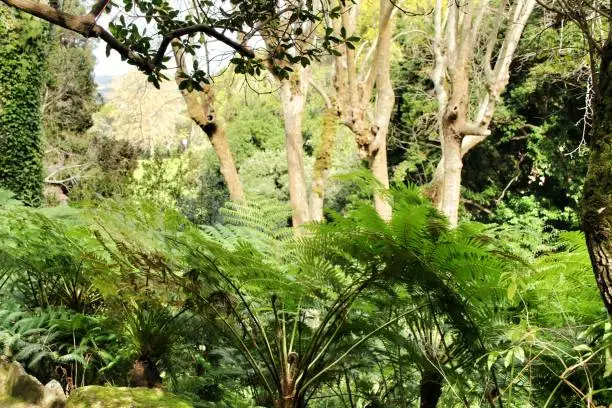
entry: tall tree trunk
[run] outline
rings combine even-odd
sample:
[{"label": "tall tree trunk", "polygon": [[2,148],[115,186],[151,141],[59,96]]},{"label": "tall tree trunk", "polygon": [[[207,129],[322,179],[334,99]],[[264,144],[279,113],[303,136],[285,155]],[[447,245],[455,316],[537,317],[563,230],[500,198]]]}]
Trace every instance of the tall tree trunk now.
[{"label": "tall tree trunk", "polygon": [[[371,170],[375,178],[387,189],[389,188],[389,180],[387,164],[387,139],[395,98],[390,75],[391,65],[391,54],[393,26],[392,14],[395,8],[393,3],[387,0],[381,0],[380,7],[378,44],[374,58],[377,60],[376,69],[376,102],[374,119],[372,129],[375,135],[369,149],[370,155],[369,162]],[[385,220],[390,220],[392,215],[392,208],[385,193],[379,192],[374,195],[374,202],[377,213]]]},{"label": "tall tree trunk", "polygon": [[212,98],[210,88],[203,91],[192,91],[182,90],[183,97],[187,105],[188,111],[191,118],[205,133],[209,139],[218,158],[220,163],[220,169],[228,189],[231,201],[240,201],[244,200],[244,192],[233,157],[225,131],[223,123],[216,116],[212,105],[212,101],[205,101]]},{"label": "tall tree trunk", "polygon": [[[240,201],[244,200],[244,192],[225,131],[224,125],[220,119],[216,115],[214,107],[214,92],[210,86],[204,84],[202,91],[182,89],[181,93],[187,106],[188,112],[191,118],[207,135],[220,162],[220,169],[228,189],[231,201]],[[175,79],[178,86],[182,82],[183,78],[181,74],[185,65],[185,58],[184,51],[180,42],[175,40],[172,43],[173,52],[177,63],[177,71]]]},{"label": "tall tree trunk", "polygon": [[[430,185],[425,189],[437,208],[447,215],[452,226],[457,226],[460,197],[462,157],[471,149],[487,138],[490,134],[489,126],[497,103],[508,83],[510,65],[526,24],[536,4],[536,0],[518,0],[509,5],[507,1],[499,3],[495,18],[498,22],[487,26],[491,30],[481,33],[482,24],[487,13],[489,0],[478,2],[470,2],[465,5],[450,1],[436,0],[433,13],[434,21],[434,38],[433,47],[435,63],[432,78],[439,106],[439,116],[442,138],[442,156]],[[474,82],[471,66],[476,64],[481,65],[484,74],[481,79],[486,85],[487,92],[480,101],[478,110],[472,122],[469,117],[470,81]],[[475,60],[474,51],[481,40],[486,39],[484,55]],[[508,28],[505,33],[503,43],[498,45],[499,32],[504,21],[508,21]],[[494,59],[493,54],[496,49],[498,53]]]},{"label": "tall tree trunk", "polygon": [[593,138],[590,145],[591,153],[587,175],[584,186],[582,209],[582,224],[595,277],[603,300],[609,315],[612,316],[612,42],[609,37],[602,51],[594,114],[594,121]]},{"label": "tall tree trunk", "polygon": [[[372,173],[385,189],[389,189],[389,180],[387,164],[387,151],[386,136],[380,139],[377,150],[369,157],[369,166]],[[387,196],[384,192],[378,192],[374,193],[374,204],[376,211],[383,220],[390,220],[392,216],[392,209]]]},{"label": "tall tree trunk", "polygon": [[420,408],[436,408],[442,393],[443,381],[443,377],[441,373],[434,368],[432,368],[423,372],[419,386],[420,390]]},{"label": "tall tree trunk", "polygon": [[244,193],[242,184],[240,180],[226,134],[224,126],[215,121],[214,123],[209,123],[202,128],[207,135],[220,162],[220,170],[228,188],[231,201],[240,201],[244,200]]},{"label": "tall tree trunk", "polygon": [[450,225],[454,227],[458,224],[458,212],[460,201],[462,162],[461,153],[461,137],[448,123],[443,130],[443,141],[442,145],[443,155],[443,169],[444,169],[440,192],[435,195],[436,204],[443,214],[445,214],[449,220]]},{"label": "tall tree trunk", "polygon": [[[339,55],[335,60],[333,84],[336,91],[337,113],[343,123],[353,132],[361,157],[368,160],[368,164],[373,175],[385,190],[389,187],[386,146],[389,126],[395,99],[390,76],[393,25],[394,2],[387,0],[380,0],[380,7],[378,25],[378,36],[367,53],[366,60],[371,59],[371,64],[363,64],[354,47],[343,45],[338,47]],[[360,7],[351,5],[343,9],[341,23],[336,23],[335,29],[339,35],[350,37],[355,34]],[[377,213],[385,220],[391,219],[391,206],[385,191],[374,191],[374,202]],[[344,7],[344,2],[338,2]],[[363,68],[360,73],[358,67]]]},{"label": "tall tree trunk", "polygon": [[324,115],[323,120],[321,139],[318,147],[313,170],[313,176],[311,186],[310,207],[311,221],[323,221],[323,212],[326,183],[332,163],[332,156],[335,144],[338,122],[335,109],[331,108],[327,108]]},{"label": "tall tree trunk", "polygon": [[304,166],[304,158],[302,128],[302,123],[307,93],[306,70],[300,70],[292,75],[289,79],[281,81],[280,96],[283,109],[289,182],[290,202],[291,202],[293,227],[297,227],[309,221],[310,217],[306,180]]},{"label": "tall tree trunk", "polygon": [[458,213],[460,201],[462,162],[461,146],[463,138],[466,134],[469,99],[469,77],[467,69],[467,59],[460,59],[464,64],[457,65],[453,73],[453,93],[450,97],[442,119],[442,156],[444,173],[440,201],[440,209],[447,217],[451,226],[455,227],[458,223]]}]

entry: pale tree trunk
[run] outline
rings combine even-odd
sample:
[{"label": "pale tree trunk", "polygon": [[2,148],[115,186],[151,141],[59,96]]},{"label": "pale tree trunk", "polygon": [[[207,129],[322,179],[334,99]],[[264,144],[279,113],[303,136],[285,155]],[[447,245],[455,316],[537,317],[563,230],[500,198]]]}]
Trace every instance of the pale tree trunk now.
[{"label": "pale tree trunk", "polygon": [[[389,180],[387,164],[386,137],[385,139],[381,139],[378,150],[369,157],[369,167],[377,181],[379,181],[381,185],[385,190],[389,188]],[[374,207],[381,218],[387,221],[391,219],[392,215],[392,208],[387,195],[384,191],[376,191],[374,195]]]},{"label": "pale tree trunk", "polygon": [[[291,53],[296,52],[303,46],[307,46],[315,32],[309,22],[298,23],[285,20],[281,18],[282,23],[287,25],[287,29],[293,37],[295,46],[292,50],[285,49],[283,45],[278,44],[273,34],[267,32],[261,33],[271,55],[266,62],[269,69],[280,83],[279,96],[282,104],[288,172],[290,201],[292,210],[292,226],[297,233],[301,232],[300,226],[310,221],[310,214],[308,190],[304,166],[304,155],[302,129],[303,116],[306,103],[309,80],[309,70],[298,64],[290,64],[285,61],[275,59],[276,53],[281,52]],[[287,76],[277,69],[291,68]]]},{"label": "pale tree trunk", "polygon": [[338,121],[336,115],[336,111],[331,107],[327,107],[324,114],[323,119],[321,138],[320,143],[317,149],[316,157],[313,169],[313,173],[311,185],[310,204],[311,221],[321,222],[325,216],[323,212],[326,183],[332,164],[332,156],[335,145]]},{"label": "pale tree trunk", "polygon": [[[376,98],[375,112],[372,130],[375,136],[369,147],[369,158],[370,168],[374,176],[385,189],[389,189],[389,180],[387,162],[387,138],[395,97],[390,76],[391,63],[390,56],[392,41],[393,24],[391,19],[394,8],[393,4],[387,0],[381,0],[380,5],[378,44],[374,57],[376,64],[375,68]],[[392,208],[386,195],[382,192],[376,192],[374,196],[374,202],[377,213],[385,220],[390,220],[392,215]]]},{"label": "pale tree trunk", "polygon": [[[434,58],[434,67],[431,78],[434,85],[435,94],[438,102],[438,120],[440,140],[443,149],[444,141],[444,134],[442,127],[444,113],[448,100],[448,96],[445,85],[446,65],[447,61],[444,51],[444,43],[443,8],[443,0],[436,0],[433,14],[434,24],[434,37],[432,47]],[[442,190],[441,185],[444,181],[444,157],[443,154],[437,166],[433,179],[430,184],[425,190],[426,194],[430,196],[435,206],[440,210],[442,209]],[[446,23],[449,25],[453,22]]]},{"label": "pale tree trunk", "polygon": [[297,227],[309,221],[310,214],[304,165],[304,156],[302,130],[303,115],[306,102],[308,83],[307,79],[308,71],[297,67],[289,79],[281,80],[280,95],[283,111],[288,171],[290,199],[292,210],[292,221],[293,227]]},{"label": "pale tree trunk", "polygon": [[458,213],[461,194],[461,176],[463,166],[461,152],[461,143],[465,132],[468,107],[469,90],[467,58],[461,58],[461,63],[455,66],[452,73],[453,91],[450,96],[442,121],[442,154],[444,166],[444,175],[440,197],[440,209],[447,217],[451,226],[456,226],[458,222]]},{"label": "pale tree trunk", "polygon": [[[333,84],[336,92],[337,114],[341,120],[353,133],[361,156],[367,160],[373,175],[384,190],[388,189],[389,183],[387,164],[387,138],[394,102],[394,94],[390,76],[390,56],[392,44],[393,18],[394,5],[388,0],[380,0],[378,37],[364,58],[359,58],[353,48],[343,45],[336,50],[342,54],[335,59]],[[345,9],[342,15],[342,27],[336,25],[335,30],[345,29],[347,38],[355,35],[359,10],[359,3]],[[391,218],[392,209],[385,191],[376,190],[374,194],[374,204],[377,212],[385,221]],[[374,94],[375,104],[371,101]]]},{"label": "pale tree trunk", "polygon": [[597,82],[594,111],[594,126],[592,140],[590,147],[591,153],[587,175],[584,186],[582,206],[582,224],[593,269],[598,286],[608,314],[612,317],[612,99],[612,33],[602,49],[600,65],[600,71]]},{"label": "pale tree trunk", "polygon": [[[456,226],[458,221],[458,211],[460,200],[462,159],[464,155],[490,135],[489,128],[496,105],[509,80],[509,69],[524,28],[535,6],[536,0],[517,0],[508,10],[505,1],[494,13],[489,13],[489,0],[473,1],[462,5],[449,1],[445,8],[445,0],[436,0],[434,10],[434,38],[433,42],[434,66],[432,79],[439,106],[439,120],[441,131],[442,158],[437,167],[433,178],[426,191],[431,197],[436,207],[442,211],[449,219],[451,226]],[[484,81],[487,85],[487,92],[479,103],[479,108],[473,120],[469,119],[470,79],[469,67],[474,63],[474,52],[479,42],[479,36],[484,36],[488,39],[485,51],[478,63],[483,66]],[[499,29],[504,20],[508,20],[509,24],[501,47],[496,46]],[[497,21],[491,25],[491,32],[480,33],[484,17],[488,14]],[[493,51],[498,50],[495,65],[491,66]],[[442,16],[446,8],[446,19]]]},{"label": "pale tree trunk", "polygon": [[460,192],[461,188],[461,176],[463,164],[462,163],[460,149],[461,138],[454,130],[449,127],[445,127],[443,131],[443,162],[444,176],[441,181],[441,191],[437,193],[435,197],[437,206],[447,217],[451,226],[456,226],[458,222],[458,213],[460,200],[461,196]]},{"label": "pale tree trunk", "polygon": [[229,191],[229,196],[231,201],[241,201],[245,198],[242,184],[240,180],[226,134],[224,125],[217,120],[213,123],[209,123],[204,129],[220,162],[220,170]]},{"label": "pale tree trunk", "polygon": [[[188,112],[191,118],[205,133],[209,139],[218,158],[220,163],[220,170],[229,192],[230,200],[235,201],[241,201],[245,198],[243,189],[229,144],[225,131],[224,125],[220,119],[216,114],[214,107],[214,93],[210,85],[202,84],[203,91],[182,89],[181,93],[186,104]],[[180,74],[185,64],[185,56],[179,41],[173,41],[172,46],[178,68],[177,67],[176,81],[178,86],[182,81]]]}]

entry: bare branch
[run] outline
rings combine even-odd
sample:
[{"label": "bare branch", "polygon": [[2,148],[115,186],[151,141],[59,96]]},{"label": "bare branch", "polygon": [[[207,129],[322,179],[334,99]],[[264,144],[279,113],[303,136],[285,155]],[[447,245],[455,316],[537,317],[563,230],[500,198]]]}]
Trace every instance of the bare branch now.
[{"label": "bare branch", "polygon": [[324,101],[326,108],[331,109],[333,109],[333,104],[328,94],[311,78],[310,77],[308,81],[312,88],[320,94]]},{"label": "bare branch", "polygon": [[466,136],[466,135],[481,136],[485,137],[490,135],[491,131],[486,127],[480,126],[476,124],[468,122],[463,125],[459,131],[461,135]]}]

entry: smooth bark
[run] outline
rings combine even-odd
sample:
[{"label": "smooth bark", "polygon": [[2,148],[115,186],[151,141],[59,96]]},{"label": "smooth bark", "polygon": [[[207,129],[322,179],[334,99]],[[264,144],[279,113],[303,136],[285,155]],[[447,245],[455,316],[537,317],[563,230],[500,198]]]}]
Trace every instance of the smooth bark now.
[{"label": "smooth bark", "polygon": [[443,162],[444,176],[442,180],[441,189],[437,194],[436,199],[439,200],[437,204],[439,209],[447,216],[449,223],[453,226],[457,225],[458,221],[458,212],[461,195],[460,191],[461,187],[461,174],[463,165],[461,159],[460,148],[461,138],[451,126],[447,126],[444,130],[444,139],[442,144],[444,161]]},{"label": "smooth bark", "polygon": [[[380,0],[378,36],[365,58],[360,59],[353,48],[345,45],[337,49],[341,55],[335,58],[333,83],[336,93],[336,103],[337,113],[342,123],[353,132],[361,157],[367,161],[370,169],[383,190],[389,189],[389,181],[387,162],[387,141],[389,126],[395,98],[390,76],[390,64],[392,41],[394,5],[388,0]],[[342,13],[341,25],[346,32],[346,37],[355,36],[359,7],[352,5]],[[374,194],[374,202],[377,213],[385,220],[391,219],[391,206],[384,191],[377,189]],[[335,27],[336,31],[340,31],[340,27]]]},{"label": "smooth bark", "polygon": [[[385,190],[389,188],[389,178],[387,164],[387,139],[392,112],[395,100],[395,96],[390,76],[392,36],[393,28],[392,22],[393,4],[387,0],[381,0],[380,5],[378,44],[374,57],[376,63],[375,67],[376,71],[376,102],[373,129],[373,142],[368,150],[370,167],[374,176],[381,184]],[[376,192],[374,197],[375,209],[384,220],[390,220],[392,215],[392,208],[384,192]]]},{"label": "smooth bark", "polygon": [[310,220],[310,214],[304,164],[304,156],[302,130],[303,113],[305,108],[308,85],[307,79],[308,71],[297,67],[295,72],[287,79],[281,81],[280,96],[283,112],[288,170],[290,199],[292,210],[292,221],[293,227],[298,227]]},{"label": "smooth bark", "polygon": [[[436,0],[433,14],[434,36],[432,43],[434,62],[432,78],[439,107],[439,117],[442,152],[442,157],[437,167],[432,181],[426,190],[435,204],[448,218],[452,226],[457,225],[460,199],[462,159],[465,154],[488,137],[490,133],[489,129],[496,105],[509,80],[509,69],[524,28],[535,6],[536,0],[518,0],[509,9],[503,1],[497,10],[490,9],[489,0],[484,0],[462,3],[452,1]],[[471,67],[476,64],[481,65],[487,90],[480,100],[476,114],[470,118],[469,109],[472,76]],[[509,23],[502,43],[497,45],[498,32],[504,19]],[[487,15],[491,18],[496,19],[487,31],[482,30],[483,22]],[[475,51],[480,42],[479,38],[485,38],[485,52],[476,56]],[[495,63],[492,67],[493,53],[497,49]]]}]

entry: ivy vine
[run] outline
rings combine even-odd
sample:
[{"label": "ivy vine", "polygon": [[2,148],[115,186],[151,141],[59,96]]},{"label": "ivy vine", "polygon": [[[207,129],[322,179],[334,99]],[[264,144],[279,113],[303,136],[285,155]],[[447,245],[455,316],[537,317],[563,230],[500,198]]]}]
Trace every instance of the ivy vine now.
[{"label": "ivy vine", "polygon": [[31,17],[0,5],[0,187],[6,188],[14,192],[20,199],[33,205],[41,204],[43,187],[42,168],[41,111],[42,89],[45,79],[45,58],[49,40],[49,26]]}]

